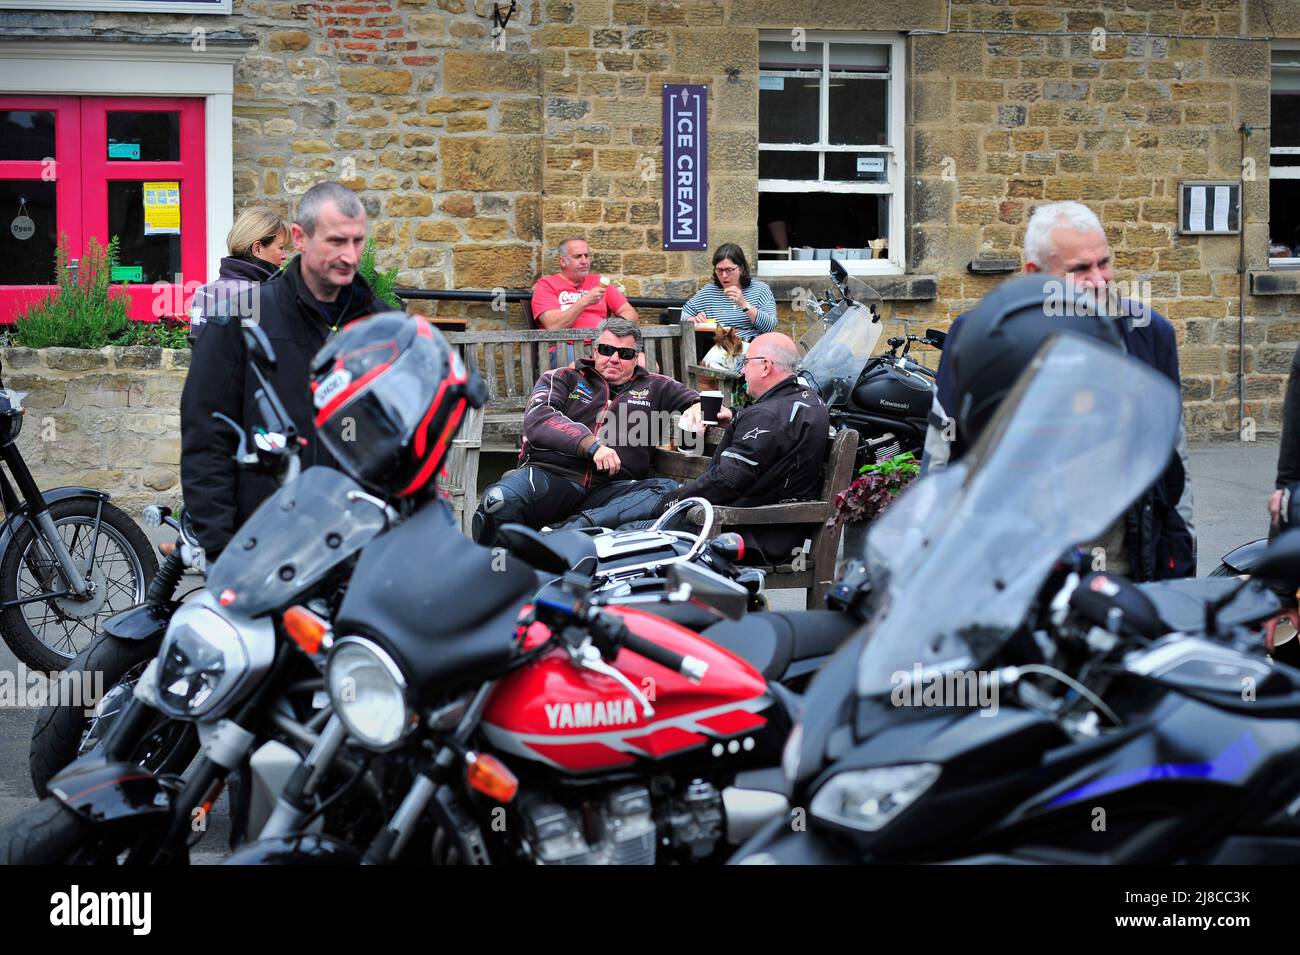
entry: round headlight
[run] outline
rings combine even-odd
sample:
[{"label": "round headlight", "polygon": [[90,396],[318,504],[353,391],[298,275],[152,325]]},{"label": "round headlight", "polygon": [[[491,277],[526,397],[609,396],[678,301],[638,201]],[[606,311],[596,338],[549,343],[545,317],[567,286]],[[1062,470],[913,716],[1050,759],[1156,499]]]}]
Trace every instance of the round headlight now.
[{"label": "round headlight", "polygon": [[327,679],[331,703],[351,734],[371,748],[382,750],[394,747],[414,724],[415,714],[408,700],[407,685],[399,667],[385,651],[370,641],[357,637],[346,637],[335,644],[328,663]]}]

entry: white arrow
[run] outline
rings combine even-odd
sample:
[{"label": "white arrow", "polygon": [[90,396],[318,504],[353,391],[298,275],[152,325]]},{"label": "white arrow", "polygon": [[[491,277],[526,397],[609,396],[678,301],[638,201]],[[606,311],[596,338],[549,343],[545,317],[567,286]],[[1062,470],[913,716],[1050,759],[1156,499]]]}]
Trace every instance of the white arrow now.
[{"label": "white arrow", "polygon": [[681,99],[684,107],[688,101],[688,95],[687,91],[684,87],[681,91]]}]

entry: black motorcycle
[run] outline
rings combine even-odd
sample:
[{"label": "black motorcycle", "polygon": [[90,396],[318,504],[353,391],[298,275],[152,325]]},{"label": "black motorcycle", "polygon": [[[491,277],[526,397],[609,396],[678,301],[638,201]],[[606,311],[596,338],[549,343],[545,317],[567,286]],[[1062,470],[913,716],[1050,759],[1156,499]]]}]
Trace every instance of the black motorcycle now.
[{"label": "black motorcycle", "polygon": [[878,296],[869,286],[850,276],[838,261],[831,260],[832,286],[823,299],[811,298],[807,305],[815,333],[801,339],[806,344],[816,338],[797,368],[800,379],[819,393],[827,407],[831,423],[837,430],[851,428],[860,434],[857,467],[881,463],[909,451],[919,458],[924,442],[935,389],[935,372],[910,356],[913,343],[941,349],[947,333],[931,329],[921,336],[907,334],[887,339],[888,351],[872,355],[882,330]]},{"label": "black motorcycle", "polygon": [[[1254,582],[1186,581],[1207,588],[1197,610],[1176,622],[1194,631],[1169,633],[1156,602],[1110,574],[1079,575],[1059,555],[1100,535],[1163,469],[1177,436],[1178,402],[1172,386],[1144,366],[1081,339],[1060,336],[1045,346],[977,444],[961,463],[917,481],[874,526],[851,596],[870,608],[868,623],[812,682],[782,761],[795,816],[770,825],[735,855],[740,863],[907,862],[1293,862],[1300,857],[1300,826],[1293,813],[1300,772],[1300,673],[1264,659],[1255,626],[1276,608]],[[1260,563],[1261,576],[1300,576],[1300,542],[1292,541]],[[935,612],[935,593],[945,594],[944,611]]]},{"label": "black motorcycle", "polygon": [[[341,472],[321,466],[297,473],[300,445],[293,423],[262,371],[276,364],[271,345],[259,328],[244,329],[252,371],[262,386],[257,396],[265,426],[254,438],[253,452],[242,429],[236,459],[241,465],[286,475],[283,486],[257,509],[211,567],[203,593],[173,609],[161,646],[99,744],[48,780],[49,796],[0,830],[0,863],[162,863],[186,860],[190,845],[206,831],[207,812],[234,771],[245,783],[235,801],[232,839],[242,839],[249,826],[250,802],[262,775],[256,758],[272,743],[287,748],[297,762],[311,747],[329,716],[320,676],[290,635],[288,619],[327,620],[336,610],[358,551],[400,516]],[[161,721],[193,731],[203,748],[180,777],[173,772],[141,772],[140,749]],[[142,628],[155,614],[147,605],[135,616]]]},{"label": "black motorcycle", "polygon": [[125,512],[111,504],[107,493],[83,486],[63,486],[43,492],[37,485],[16,443],[25,418],[24,394],[0,386],[0,459],[8,468],[13,484],[0,471],[0,500],[6,516],[0,526],[0,636],[25,667],[46,672],[62,670],[96,636],[107,618],[140,602],[158,566],[147,537]]}]

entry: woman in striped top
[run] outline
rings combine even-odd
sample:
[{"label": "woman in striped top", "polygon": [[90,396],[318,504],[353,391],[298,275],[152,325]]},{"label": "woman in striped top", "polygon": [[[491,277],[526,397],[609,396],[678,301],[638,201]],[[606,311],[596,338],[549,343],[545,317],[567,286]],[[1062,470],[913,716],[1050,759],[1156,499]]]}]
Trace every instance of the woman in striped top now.
[{"label": "woman in striped top", "polygon": [[776,330],[776,307],[773,293],[768,285],[751,277],[743,250],[737,244],[725,243],[717,248],[713,256],[714,273],[711,282],[695,293],[684,305],[682,315],[699,323],[712,321],[735,330],[746,343],[758,335]]}]

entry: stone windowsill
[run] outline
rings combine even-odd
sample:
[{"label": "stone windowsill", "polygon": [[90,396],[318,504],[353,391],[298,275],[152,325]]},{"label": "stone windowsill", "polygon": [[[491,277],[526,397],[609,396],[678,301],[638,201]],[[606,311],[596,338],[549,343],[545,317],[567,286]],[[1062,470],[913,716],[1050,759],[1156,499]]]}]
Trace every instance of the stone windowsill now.
[{"label": "stone windowsill", "polygon": [[1253,270],[1249,272],[1250,294],[1258,296],[1300,295],[1300,267],[1289,268],[1285,267],[1278,267],[1267,270]]},{"label": "stone windowsill", "polygon": [[[937,297],[937,280],[934,274],[905,274],[901,275],[876,275],[854,276],[875,289],[883,301],[934,301]],[[770,285],[777,302],[788,301],[796,294],[794,289],[814,290],[819,294],[832,283],[828,275],[818,276],[755,276]]]}]

